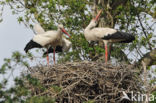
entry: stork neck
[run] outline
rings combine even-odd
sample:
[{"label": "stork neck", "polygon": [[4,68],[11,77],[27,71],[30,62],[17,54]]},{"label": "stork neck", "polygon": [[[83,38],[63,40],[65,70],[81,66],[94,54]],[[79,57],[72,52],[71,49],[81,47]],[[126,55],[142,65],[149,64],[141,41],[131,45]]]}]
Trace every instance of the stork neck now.
[{"label": "stork neck", "polygon": [[62,31],[59,27],[57,31],[60,36],[62,33]]},{"label": "stork neck", "polygon": [[62,32],[60,28],[58,28],[57,32],[58,30],[58,32]]},{"label": "stork neck", "polygon": [[94,28],[96,26],[91,25],[93,24],[91,22],[86,28],[85,30],[90,30]]},{"label": "stork neck", "polygon": [[57,33],[57,38],[61,38],[63,33],[62,33],[61,29],[58,28]]}]

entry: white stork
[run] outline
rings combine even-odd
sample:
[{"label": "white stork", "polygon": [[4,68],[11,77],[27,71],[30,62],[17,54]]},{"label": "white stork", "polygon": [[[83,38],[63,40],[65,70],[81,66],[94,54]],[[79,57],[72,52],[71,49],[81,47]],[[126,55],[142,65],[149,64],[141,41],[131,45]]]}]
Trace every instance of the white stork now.
[{"label": "white stork", "polygon": [[[64,33],[70,37],[70,36],[65,30],[63,26],[64,25],[59,24],[61,25],[58,25],[58,30],[56,31],[52,30],[45,32],[43,28],[38,24],[39,25],[35,25],[34,27],[34,31],[38,34],[36,35],[32,38],[33,39],[29,41],[24,49],[27,54],[28,50],[32,49],[33,48],[41,48],[46,47],[48,50],[49,46],[52,46],[53,48],[53,55],[54,65],[55,63],[55,49],[58,45],[62,44],[62,39],[63,41],[62,36],[63,32]],[[49,66],[49,58],[47,53],[47,58],[48,64]]]},{"label": "white stork", "polygon": [[91,21],[87,27],[86,27],[84,31],[84,35],[87,41],[100,41],[104,42],[105,46],[105,62],[107,62],[108,57],[107,44],[110,43],[128,43],[133,41],[134,39],[135,41],[135,37],[131,34],[125,32],[121,32],[115,29],[111,28],[109,28],[95,27],[102,11],[103,10],[100,10],[97,16],[93,19]]},{"label": "white stork", "polygon": [[[69,51],[69,50],[71,47],[72,43],[64,37],[62,37],[62,43],[60,45],[56,46],[55,53],[56,51],[56,53]],[[45,55],[49,53],[52,53],[53,51],[53,47],[52,46],[48,49],[49,50],[42,55]]]}]

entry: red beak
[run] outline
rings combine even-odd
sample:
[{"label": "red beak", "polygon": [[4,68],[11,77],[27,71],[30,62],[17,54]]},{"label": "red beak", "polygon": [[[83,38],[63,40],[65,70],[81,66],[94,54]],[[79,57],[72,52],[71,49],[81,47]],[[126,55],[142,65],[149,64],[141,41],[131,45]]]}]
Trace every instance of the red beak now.
[{"label": "red beak", "polygon": [[69,38],[71,36],[66,32],[67,31],[63,28],[61,29],[63,33],[64,32]]},{"label": "red beak", "polygon": [[95,19],[97,21],[99,18],[101,14],[102,10],[100,10],[97,15]]}]

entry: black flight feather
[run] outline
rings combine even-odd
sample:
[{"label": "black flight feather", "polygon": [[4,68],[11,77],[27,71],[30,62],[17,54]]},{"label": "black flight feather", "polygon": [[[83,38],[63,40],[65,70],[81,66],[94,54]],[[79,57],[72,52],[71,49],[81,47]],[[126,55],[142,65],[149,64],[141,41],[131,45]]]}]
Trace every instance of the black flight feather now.
[{"label": "black flight feather", "polygon": [[118,42],[123,43],[128,43],[133,41],[134,39],[135,41],[135,38],[132,34],[124,32],[120,32],[118,31],[112,34],[108,34],[108,35],[103,37],[102,39],[107,40],[111,39],[116,40],[122,40]]},{"label": "black flight feather", "polygon": [[32,40],[30,40],[27,44],[24,49],[25,52],[27,53],[29,49],[36,48],[42,48],[42,46],[41,45],[37,43]]}]

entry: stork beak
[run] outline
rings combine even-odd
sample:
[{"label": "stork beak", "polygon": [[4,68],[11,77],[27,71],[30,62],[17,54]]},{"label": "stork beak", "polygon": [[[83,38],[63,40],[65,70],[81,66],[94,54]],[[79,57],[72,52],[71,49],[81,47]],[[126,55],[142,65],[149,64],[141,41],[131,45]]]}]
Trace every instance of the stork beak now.
[{"label": "stork beak", "polygon": [[67,31],[63,28],[61,29],[63,33],[64,32],[69,38],[71,36],[66,32]]},{"label": "stork beak", "polygon": [[99,18],[101,14],[102,10],[100,10],[97,15],[95,19],[97,21]]}]

